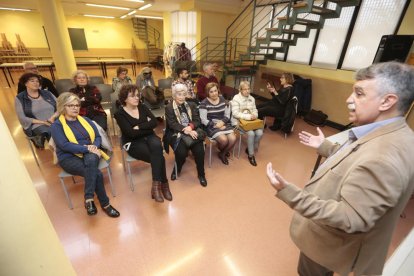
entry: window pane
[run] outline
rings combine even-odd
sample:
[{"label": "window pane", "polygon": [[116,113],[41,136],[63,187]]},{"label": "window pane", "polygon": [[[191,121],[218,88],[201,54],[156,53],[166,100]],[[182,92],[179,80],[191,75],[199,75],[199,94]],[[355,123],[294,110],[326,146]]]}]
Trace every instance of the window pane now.
[{"label": "window pane", "polygon": [[[338,64],[339,59],[341,54],[348,30],[355,7],[346,7],[341,10],[340,18],[330,19],[325,20],[325,23],[323,27],[320,32],[314,57],[312,62],[312,66],[317,67],[332,69],[336,69]],[[331,9],[335,9],[334,4],[330,4],[328,7]]]},{"label": "window pane", "polygon": [[354,70],[368,66],[372,63],[382,35],[393,34],[405,4],[406,0],[363,0],[361,6],[353,33],[348,47],[342,67],[344,69]]}]

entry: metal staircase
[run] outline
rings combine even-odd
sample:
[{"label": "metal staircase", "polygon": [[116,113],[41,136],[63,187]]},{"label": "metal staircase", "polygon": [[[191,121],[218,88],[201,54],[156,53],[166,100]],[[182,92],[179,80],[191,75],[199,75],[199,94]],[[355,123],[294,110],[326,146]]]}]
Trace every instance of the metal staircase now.
[{"label": "metal staircase", "polygon": [[159,55],[162,55],[163,51],[160,47],[160,32],[152,26],[148,24],[147,19],[143,18],[132,18],[133,27],[136,34],[139,39],[145,42],[146,46],[146,55],[148,63],[156,62]]},{"label": "metal staircase", "polygon": [[288,0],[284,1],[264,0],[252,0],[226,30],[226,36],[224,54],[224,68],[227,75],[254,74],[260,64],[266,64],[267,60],[286,60],[289,47],[293,47],[296,45],[298,38],[308,38],[312,29],[322,29],[326,19],[340,17],[342,8],[346,7],[359,5],[360,0],[316,0],[300,1]]}]

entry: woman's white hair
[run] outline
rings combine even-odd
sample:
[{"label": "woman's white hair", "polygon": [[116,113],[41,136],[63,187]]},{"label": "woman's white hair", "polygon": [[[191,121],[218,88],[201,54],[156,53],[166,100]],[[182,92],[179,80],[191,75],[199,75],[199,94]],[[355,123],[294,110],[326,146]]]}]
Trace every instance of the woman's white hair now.
[{"label": "woman's white hair", "polygon": [[76,85],[76,79],[79,74],[81,74],[85,75],[88,81],[89,81],[89,76],[86,71],[82,70],[77,70],[73,72],[72,75],[72,80]]},{"label": "woman's white hair", "polygon": [[175,99],[177,91],[178,92],[180,92],[185,91],[187,94],[188,90],[188,89],[186,85],[184,84],[179,84],[181,83],[174,85],[172,88],[172,98],[174,98]]}]

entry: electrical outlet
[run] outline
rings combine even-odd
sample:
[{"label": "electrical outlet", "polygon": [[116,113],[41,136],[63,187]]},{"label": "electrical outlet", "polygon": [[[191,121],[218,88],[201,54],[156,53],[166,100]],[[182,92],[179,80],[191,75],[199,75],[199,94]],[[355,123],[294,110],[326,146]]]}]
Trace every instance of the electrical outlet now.
[{"label": "electrical outlet", "polygon": [[262,88],[259,89],[260,92],[264,92],[264,89]]}]

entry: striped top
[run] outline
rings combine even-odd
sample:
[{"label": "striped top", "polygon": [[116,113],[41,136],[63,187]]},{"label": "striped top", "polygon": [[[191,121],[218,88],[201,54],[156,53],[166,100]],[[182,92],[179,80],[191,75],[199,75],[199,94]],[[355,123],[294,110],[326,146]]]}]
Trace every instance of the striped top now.
[{"label": "striped top", "polygon": [[[221,96],[219,96],[219,102],[215,105],[210,102],[207,98],[203,100],[200,104],[199,109],[200,116],[202,124],[206,127],[207,135],[212,138],[215,138],[220,135],[230,133],[232,132],[232,128],[230,122],[230,109],[224,98]],[[225,124],[225,129],[219,129],[214,127],[218,121],[223,121]]]}]

